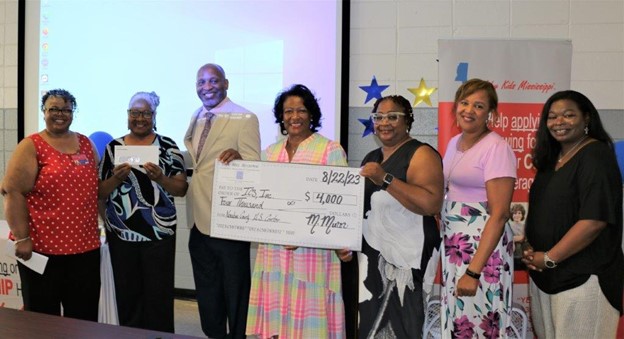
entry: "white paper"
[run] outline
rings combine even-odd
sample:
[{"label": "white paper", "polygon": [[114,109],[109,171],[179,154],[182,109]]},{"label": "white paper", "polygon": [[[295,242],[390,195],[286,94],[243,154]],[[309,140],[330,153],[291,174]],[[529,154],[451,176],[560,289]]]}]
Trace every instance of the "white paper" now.
[{"label": "white paper", "polygon": [[159,163],[159,146],[128,146],[116,145],[115,148],[115,155],[114,164],[117,165],[125,163],[132,165],[143,165],[148,162],[158,165]]},{"label": "white paper", "polygon": [[32,252],[31,258],[27,261],[22,259],[15,256],[15,242],[12,240],[6,240],[5,253],[6,256],[16,260],[23,264],[34,271],[42,275],[48,262],[48,257],[38,253]]}]

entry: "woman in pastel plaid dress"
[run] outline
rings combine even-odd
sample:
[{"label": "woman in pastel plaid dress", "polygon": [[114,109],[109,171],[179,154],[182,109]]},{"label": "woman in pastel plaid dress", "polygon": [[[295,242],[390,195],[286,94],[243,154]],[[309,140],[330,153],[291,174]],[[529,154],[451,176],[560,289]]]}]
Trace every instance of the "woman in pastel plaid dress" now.
[{"label": "woman in pastel plaid dress", "polygon": [[[345,338],[344,308],[342,294],[340,260],[349,261],[352,257],[351,250],[331,250],[267,244],[259,244],[253,273],[246,333],[261,338]],[[263,160],[277,162],[286,162],[343,166],[347,165],[346,154],[339,144],[324,137],[315,132],[320,125],[321,112],[317,100],[309,89],[302,85],[294,85],[276,97],[274,113],[283,134],[287,137],[268,147],[263,154]]]}]

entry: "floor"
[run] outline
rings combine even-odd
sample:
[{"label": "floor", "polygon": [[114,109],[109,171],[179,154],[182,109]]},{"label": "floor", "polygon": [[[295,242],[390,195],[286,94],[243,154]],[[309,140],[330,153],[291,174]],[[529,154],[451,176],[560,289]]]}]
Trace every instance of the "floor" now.
[{"label": "floor", "polygon": [[196,300],[180,299],[175,299],[174,303],[175,333],[180,334],[199,337],[205,337],[205,336],[201,329]]},{"label": "floor", "polygon": [[[177,334],[207,338],[201,329],[201,328],[197,306],[197,301],[190,299],[174,299],[174,309],[175,333]],[[248,339],[258,339],[254,336],[247,336]]]}]

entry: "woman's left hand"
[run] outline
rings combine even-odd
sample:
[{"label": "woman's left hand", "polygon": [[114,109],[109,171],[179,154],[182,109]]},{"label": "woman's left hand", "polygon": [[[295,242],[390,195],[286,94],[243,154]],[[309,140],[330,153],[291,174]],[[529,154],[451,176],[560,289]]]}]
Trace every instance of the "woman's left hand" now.
[{"label": "woman's left hand", "polygon": [[145,170],[148,177],[153,181],[157,181],[163,174],[162,169],[158,166],[150,162],[146,162],[143,166]]},{"label": "woman's left hand", "polygon": [[342,249],[336,250],[335,251],[340,260],[344,262],[348,262],[352,260],[353,256],[353,252],[351,250],[344,248],[346,249]]},{"label": "woman's left hand", "polygon": [[479,285],[479,280],[471,277],[465,274],[460,277],[461,278],[457,281],[455,295],[459,297],[466,296],[475,296],[477,289]]}]

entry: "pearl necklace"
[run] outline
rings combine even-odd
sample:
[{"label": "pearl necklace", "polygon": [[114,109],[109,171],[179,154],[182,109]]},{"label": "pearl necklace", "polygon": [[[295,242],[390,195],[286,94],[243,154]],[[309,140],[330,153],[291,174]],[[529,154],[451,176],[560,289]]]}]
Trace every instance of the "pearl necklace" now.
[{"label": "pearl necklace", "polygon": [[565,153],[560,152],[558,163],[561,163],[563,159],[567,157],[568,155],[572,154],[575,149],[586,139],[587,139],[587,136],[585,136],[578,141]]}]

